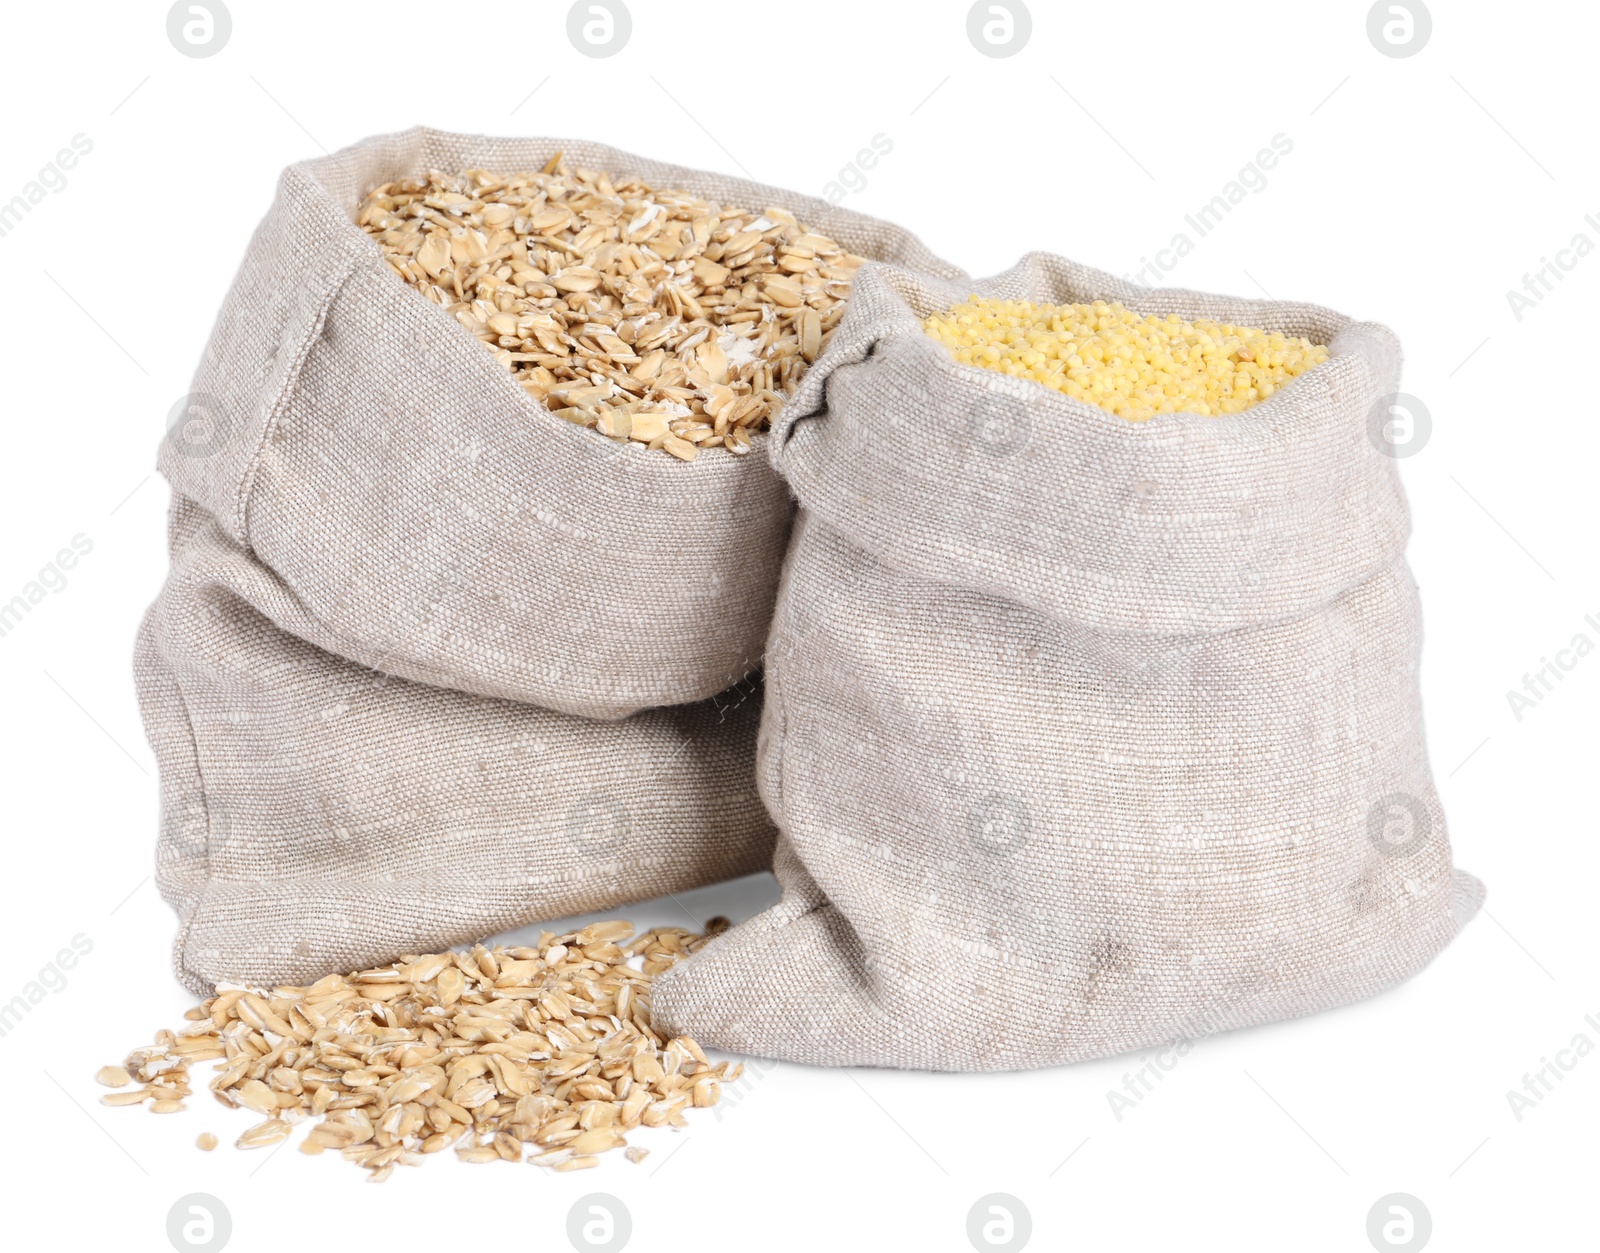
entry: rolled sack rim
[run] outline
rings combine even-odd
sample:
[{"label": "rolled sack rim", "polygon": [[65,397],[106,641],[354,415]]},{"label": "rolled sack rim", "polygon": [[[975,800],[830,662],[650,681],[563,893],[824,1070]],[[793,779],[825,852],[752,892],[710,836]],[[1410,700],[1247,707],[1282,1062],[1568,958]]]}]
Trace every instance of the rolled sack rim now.
[{"label": "rolled sack rim", "polygon": [[[903,261],[914,262],[913,271],[962,280],[966,272],[934,255],[911,231],[892,222],[833,205],[817,197],[739,177],[658,160],[593,141],[558,137],[498,137],[421,128],[373,137],[329,155],[296,163],[283,173],[301,175],[327,200],[329,229],[346,234],[359,253],[356,263],[385,273],[411,299],[428,308],[432,320],[451,329],[432,349],[472,349],[456,358],[461,367],[478,374],[486,387],[497,388],[523,417],[585,442],[573,446],[581,452],[588,445],[596,455],[629,459],[615,464],[633,470],[680,491],[684,475],[697,475],[703,490],[715,490],[703,481],[738,480],[751,471],[746,464],[765,461],[770,432],[752,432],[752,454],[699,458],[684,464],[673,458],[641,456],[624,444],[556,417],[547,405],[529,395],[464,326],[390,271],[377,242],[354,220],[359,203],[374,186],[459,164],[465,169],[506,163],[500,153],[507,148],[527,152],[510,160],[537,169],[559,151],[576,163],[600,167],[612,178],[637,176],[657,187],[679,188],[729,203],[731,195],[748,196],[738,203],[753,209],[776,203],[794,213],[805,223],[855,250],[873,229],[894,233]],[[410,159],[404,168],[384,176],[353,179],[347,164],[353,155],[385,142],[403,145]]]},{"label": "rolled sack rim", "polygon": [[[419,127],[367,137],[334,153],[288,165],[279,176],[275,200],[251,240],[224,301],[234,297],[252,263],[294,291],[275,330],[220,320],[211,334],[189,398],[221,402],[227,446],[208,450],[197,460],[163,439],[157,466],[174,485],[221,517],[234,539],[249,545],[248,505],[278,417],[294,393],[306,358],[351,279],[359,271],[382,275],[394,284],[398,300],[422,325],[430,353],[441,354],[432,371],[479,380],[487,406],[558,441],[557,447],[671,496],[692,483],[699,494],[737,491],[748,478],[767,475],[766,432],[754,434],[750,455],[698,458],[686,464],[669,457],[646,457],[554,416],[546,405],[533,399],[463,326],[390,271],[379,246],[354,220],[360,201],[373,186],[433,170],[498,165],[537,169],[557,151],[621,177],[635,175],[724,201],[738,195],[754,208],[777,203],[849,246],[936,276],[965,280],[966,271],[934,255],[912,231],[895,223],[829,203],[817,197],[709,170],[663,162],[592,141],[547,136],[493,137]],[[263,360],[256,379],[230,378],[221,397],[206,385],[209,364],[228,356]]]},{"label": "rolled sack rim", "polygon": [[[1291,618],[1329,600],[1400,558],[1409,534],[1409,515],[1395,463],[1369,439],[1369,419],[1380,399],[1398,390],[1402,350],[1390,329],[1311,304],[1222,297],[1181,289],[1146,289],[1050,254],[1032,252],[1003,274],[962,284],[876,263],[864,266],[835,337],[773,422],[772,462],[806,509],[884,560],[937,580],[993,590],[1096,627],[1137,633],[1212,632]],[[1035,382],[959,362],[922,328],[922,317],[974,295],[1052,302],[1120,300],[1135,311],[1198,317],[1303,335],[1326,342],[1331,356],[1245,411],[1213,417],[1175,412],[1135,423]],[[898,396],[921,389],[930,425],[917,449],[879,452],[865,427],[882,416],[850,403],[853,387],[875,370]],[[913,498],[917,486],[927,495],[954,488],[982,524],[981,535],[917,537],[915,517],[873,515],[874,501]],[[998,447],[981,447],[977,414],[999,415]],[[1110,593],[1121,586],[1130,594],[1119,612]],[[1032,592],[1007,576],[1007,563]]]}]

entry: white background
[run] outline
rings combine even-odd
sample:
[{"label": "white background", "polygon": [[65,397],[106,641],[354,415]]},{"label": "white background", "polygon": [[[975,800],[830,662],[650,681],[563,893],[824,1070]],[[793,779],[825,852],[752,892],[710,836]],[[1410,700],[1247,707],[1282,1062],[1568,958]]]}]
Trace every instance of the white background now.
[{"label": "white background", "polygon": [[[9,1247],[167,1249],[167,1210],[184,1193],[209,1192],[231,1211],[234,1250],[441,1237],[562,1250],[571,1202],[594,1190],[619,1197],[633,1215],[633,1248],[967,1249],[967,1211],[985,1193],[1009,1193],[1032,1213],[1032,1249],[1367,1250],[1367,1211],[1385,1193],[1413,1193],[1432,1212],[1435,1250],[1592,1248],[1600,1053],[1586,1057],[1519,1121],[1505,1095],[1581,1032],[1600,1046],[1593,806],[1600,655],[1586,659],[1519,721],[1505,694],[1581,631],[1600,644],[1600,580],[1594,544],[1598,255],[1586,258],[1519,321],[1505,295],[1600,213],[1592,95],[1595,7],[1434,4],[1432,39],[1412,58],[1380,56],[1366,36],[1367,3],[1034,4],[1031,41],[1010,59],[982,57],[966,39],[966,3],[753,5],[634,2],[632,42],[611,60],[581,57],[565,37],[566,2],[479,6],[232,1],[233,35],[215,57],[180,56],[165,36],[166,4],[81,2],[7,9],[0,201],[10,198],[79,133],[94,148],[0,244],[7,429],[0,495],[0,602],[11,598],[80,533],[94,548],[0,645],[6,846],[0,1003],[19,993],[78,935],[94,947],[0,1044],[8,1110],[0,1157]],[[248,1115],[199,1100],[174,1118],[99,1106],[91,1075],[191,1003],[169,972],[173,918],[150,883],[159,804],[129,677],[134,627],[163,579],[165,484],[151,473],[155,448],[283,165],[417,122],[475,133],[573,135],[819,194],[878,132],[894,144],[848,205],[904,224],[972,274],[992,273],[1037,248],[1130,274],[1280,132],[1294,151],[1166,280],[1203,289],[1311,300],[1394,327],[1408,351],[1404,385],[1432,411],[1432,439],[1401,467],[1416,521],[1409,557],[1423,592],[1428,740],[1459,863],[1488,882],[1488,908],[1423,974],[1373,1002],[1204,1041],[1120,1122],[1106,1099],[1139,1057],[994,1077],[768,1067],[687,1133],[658,1133],[651,1158],[569,1175],[435,1158],[375,1190],[338,1158],[233,1151]],[[762,881],[696,894],[693,911],[747,916],[773,894]],[[637,921],[684,921],[670,905],[629,911]],[[191,1146],[209,1128],[225,1146],[207,1157]]]}]

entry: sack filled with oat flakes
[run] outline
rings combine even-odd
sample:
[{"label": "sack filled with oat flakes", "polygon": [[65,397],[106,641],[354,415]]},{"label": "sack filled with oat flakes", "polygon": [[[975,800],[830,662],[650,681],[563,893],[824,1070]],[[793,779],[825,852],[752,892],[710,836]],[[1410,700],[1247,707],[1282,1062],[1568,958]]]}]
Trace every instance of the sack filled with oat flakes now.
[{"label": "sack filled with oat flakes", "polygon": [[[781,903],[718,938],[655,983],[655,1021],[718,1048],[804,1062],[969,1071],[1050,1066],[1315,1011],[1366,997],[1414,973],[1446,945],[1481,902],[1481,884],[1455,868],[1425,749],[1418,680],[1420,633],[1417,592],[1403,557],[1410,520],[1395,465],[1368,431],[1399,385],[1400,348],[1391,332],[1314,306],[1135,288],[1100,272],[1038,253],[973,289],[882,265],[863,269],[835,340],[774,423],[772,460],[800,500],[768,649],[758,769],[761,792],[777,824]],[[985,297],[1061,305],[1113,300],[1142,314],[1256,328],[1326,346],[1326,359],[1241,411],[1220,413],[1114,413],[1038,382],[959,361],[923,324],[975,292]],[[1023,373],[1044,361],[1048,334],[1014,353],[968,354]],[[1096,395],[1097,375],[1074,356],[1051,384]],[[968,312],[948,315],[957,336],[973,328]],[[1090,321],[1115,322],[1118,309],[1092,307]],[[999,322],[1042,316],[1015,306]]]},{"label": "sack filled with oat flakes", "polygon": [[706,699],[758,668],[793,508],[766,455],[765,423],[832,331],[862,257],[959,277],[904,229],[808,196],[572,140],[487,138],[415,128],[287,168],[225,302],[191,391],[177,409],[159,465],[175,489],[213,514],[223,532],[282,579],[340,656],[419,682],[601,719]]},{"label": "sack filled with oat flakes", "polygon": [[180,917],[173,957],[180,981],[201,996],[219,981],[292,986],[547,919],[591,911],[766,869],[773,835],[753,780],[759,685],[750,682],[717,698],[605,722],[402,679],[335,656],[332,636],[281,577],[258,561],[197,505],[178,496],[170,522],[171,573],[140,629],[134,667],[142,715],[159,767],[163,815],[156,865],[157,886]]}]

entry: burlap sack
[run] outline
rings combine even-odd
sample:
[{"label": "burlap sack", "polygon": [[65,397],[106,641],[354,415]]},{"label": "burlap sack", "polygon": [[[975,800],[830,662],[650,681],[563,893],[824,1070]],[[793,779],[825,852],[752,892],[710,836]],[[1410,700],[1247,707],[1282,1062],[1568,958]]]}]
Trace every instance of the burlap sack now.
[{"label": "burlap sack", "polygon": [[170,579],[140,628],[134,669],[146,731],[159,763],[164,817],[157,857],[157,884],[181,920],[173,955],[180,980],[201,995],[217,980],[294,984],[415,951],[430,951],[524,924],[684,889],[766,868],[773,834],[754,784],[754,747],[760,695],[750,683],[715,700],[603,722],[397,679],[330,655],[331,635],[283,580],[254,559],[199,507],[178,497],[172,514]]},{"label": "burlap sack", "polygon": [[1400,350],[1390,331],[1311,306],[1137,289],[1054,257],[1034,255],[978,291],[1052,302],[1116,298],[1139,310],[1266,326],[1331,344],[1333,358],[1247,413],[1222,418],[1170,415],[1136,425],[1028,382],[960,365],[920,329],[919,318],[970,291],[882,266],[864,270],[836,339],[779,416],[773,459],[801,501],[769,643],[759,765],[762,793],[779,826],[780,905],[731,931],[654,985],[656,1020],[712,1046],[804,1062],[986,1071],[1075,1061],[1335,1006],[1385,989],[1427,963],[1477,907],[1482,887],[1453,867],[1428,764],[1418,701],[1418,598],[1402,555],[1410,524],[1395,465],[1367,437],[1375,401],[1398,388]]},{"label": "burlap sack", "polygon": [[377,138],[285,170],[272,209],[256,233],[159,463],[167,478],[284,581],[343,656],[421,682],[603,719],[712,697],[758,667],[792,515],[790,495],[767,461],[763,437],[748,456],[708,455],[690,464],[644,455],[555,418],[527,395],[472,335],[396,277],[352,215],[372,186],[435,169],[537,170],[558,149],[580,164],[741,206],[781,205],[858,253],[951,277],[961,276],[901,228],[793,192],[645,159],[595,143],[553,139],[495,139],[418,129]]}]

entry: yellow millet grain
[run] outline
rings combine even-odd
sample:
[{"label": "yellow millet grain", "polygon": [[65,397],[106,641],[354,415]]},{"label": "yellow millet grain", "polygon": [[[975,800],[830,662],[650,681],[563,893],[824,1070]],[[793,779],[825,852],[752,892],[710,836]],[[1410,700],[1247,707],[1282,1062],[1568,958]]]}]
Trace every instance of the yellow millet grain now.
[{"label": "yellow millet grain", "polygon": [[960,362],[1032,380],[1071,397],[1097,405],[1129,421],[1145,421],[1159,413],[1190,412],[1208,416],[1237,413],[1269,397],[1290,380],[1329,358],[1327,349],[1304,338],[1202,320],[1190,322],[1171,314],[1164,318],[1136,313],[1115,302],[1056,305],[975,297],[924,320],[926,332],[947,347]]}]

